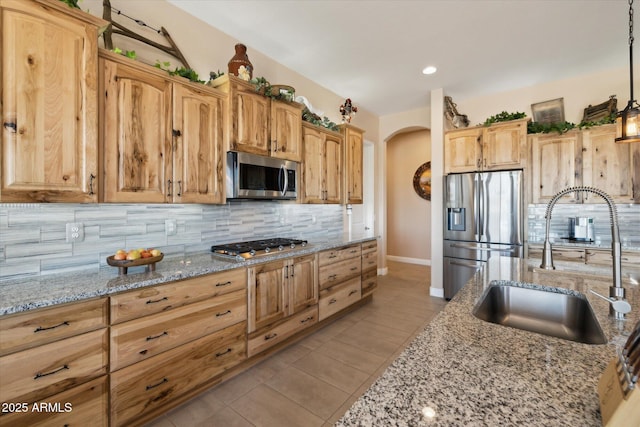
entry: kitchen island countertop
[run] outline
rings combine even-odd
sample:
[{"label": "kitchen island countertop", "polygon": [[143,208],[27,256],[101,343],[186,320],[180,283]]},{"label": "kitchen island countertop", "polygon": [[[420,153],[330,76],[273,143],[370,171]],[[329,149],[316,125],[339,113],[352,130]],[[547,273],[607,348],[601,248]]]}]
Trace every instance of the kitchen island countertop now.
[{"label": "kitchen island countertop", "polygon": [[0,282],[0,316],[60,304],[113,294],[128,290],[165,283],[267,262],[279,259],[305,255],[346,245],[360,243],[376,239],[374,234],[346,234],[329,235],[323,240],[310,241],[307,246],[284,252],[239,262],[225,260],[209,252],[197,252],[180,255],[165,254],[165,259],[157,263],[155,271],[144,272],[144,267],[130,268],[128,275],[118,275],[118,268],[108,266],[95,270],[83,270],[66,274],[46,275]]},{"label": "kitchen island countertop", "polygon": [[[640,315],[640,292],[637,284],[623,283],[633,309],[625,321],[616,321],[608,315],[608,303],[591,294],[589,288],[607,295],[611,277],[541,270],[532,262],[514,258],[492,258],[412,342],[338,422],[335,426],[495,426],[521,425],[534,426],[601,426],[597,388],[598,379],[615,353],[616,345],[622,345]],[[527,283],[569,289],[580,292],[587,297],[609,342],[603,345],[587,345],[485,322],[473,316],[473,308],[494,279],[503,284]]]}]

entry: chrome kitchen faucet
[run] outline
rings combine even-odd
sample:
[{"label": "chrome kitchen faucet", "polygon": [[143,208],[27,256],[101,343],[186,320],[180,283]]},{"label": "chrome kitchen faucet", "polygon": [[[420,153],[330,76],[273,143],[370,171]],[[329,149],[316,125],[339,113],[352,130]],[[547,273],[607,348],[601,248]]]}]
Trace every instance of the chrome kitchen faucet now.
[{"label": "chrome kitchen faucet", "polygon": [[585,186],[576,186],[567,188],[558,192],[551,200],[547,206],[545,216],[546,221],[545,236],[542,258],[541,268],[550,270],[556,268],[553,264],[551,244],[549,240],[551,215],[554,206],[561,197],[569,193],[576,192],[589,192],[598,195],[604,199],[608,206],[610,217],[612,239],[611,246],[611,250],[613,261],[613,286],[610,286],[609,299],[591,291],[610,302],[610,313],[617,319],[624,319],[624,315],[629,312],[631,308],[629,303],[625,299],[626,293],[621,283],[621,246],[620,241],[617,211],[614,202],[608,194],[597,188]]}]

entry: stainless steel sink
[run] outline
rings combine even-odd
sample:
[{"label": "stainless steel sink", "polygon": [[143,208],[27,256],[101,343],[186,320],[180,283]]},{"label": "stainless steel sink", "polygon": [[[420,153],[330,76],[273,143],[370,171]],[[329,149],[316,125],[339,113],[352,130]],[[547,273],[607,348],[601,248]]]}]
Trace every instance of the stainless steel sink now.
[{"label": "stainless steel sink", "polygon": [[492,285],[474,308],[473,314],[480,319],[493,323],[587,344],[606,344],[607,340],[587,299],[581,294],[577,295],[558,292],[505,285]]}]

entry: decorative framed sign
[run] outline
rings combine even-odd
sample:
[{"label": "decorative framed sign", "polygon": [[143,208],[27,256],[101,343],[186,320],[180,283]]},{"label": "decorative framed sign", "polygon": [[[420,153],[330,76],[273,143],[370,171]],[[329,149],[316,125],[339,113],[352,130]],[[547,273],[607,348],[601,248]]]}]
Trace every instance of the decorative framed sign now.
[{"label": "decorative framed sign", "polygon": [[426,162],[419,167],[416,171],[413,178],[413,185],[414,189],[419,196],[426,200],[430,201],[431,197],[431,167],[430,162]]},{"label": "decorative framed sign", "polygon": [[532,113],[534,121],[543,124],[553,124],[565,122],[563,98],[558,98],[556,99],[542,102],[531,105]]}]

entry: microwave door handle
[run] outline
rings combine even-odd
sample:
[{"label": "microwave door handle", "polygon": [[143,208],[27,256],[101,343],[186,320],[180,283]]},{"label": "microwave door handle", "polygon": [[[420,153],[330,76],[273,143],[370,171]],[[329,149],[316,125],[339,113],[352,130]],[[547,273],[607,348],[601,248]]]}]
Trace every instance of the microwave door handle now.
[{"label": "microwave door handle", "polygon": [[280,188],[280,192],[282,196],[284,196],[287,190],[288,186],[288,175],[284,165],[280,166],[279,178],[279,182],[281,181],[280,176],[282,176],[284,181],[284,185]]}]

